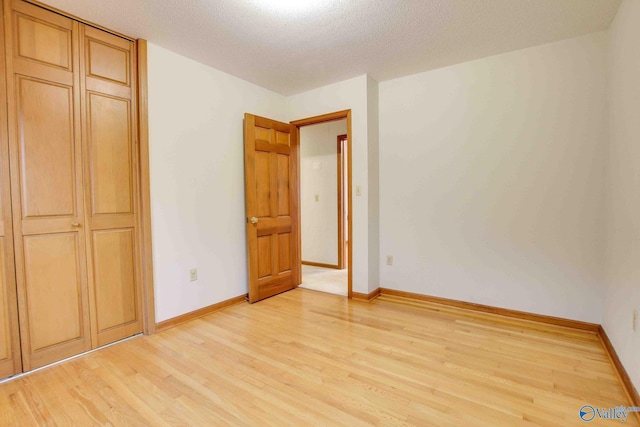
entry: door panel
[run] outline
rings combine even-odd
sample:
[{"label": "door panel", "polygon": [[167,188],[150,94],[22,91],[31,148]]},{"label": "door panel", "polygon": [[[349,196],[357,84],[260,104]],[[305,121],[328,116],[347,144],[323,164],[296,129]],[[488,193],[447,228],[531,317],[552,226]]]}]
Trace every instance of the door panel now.
[{"label": "door panel", "polygon": [[[0,238],[0,378],[12,375],[19,372],[21,368],[18,346],[18,326],[16,312],[16,308],[15,281],[13,277],[12,270],[5,267],[9,262],[13,263],[13,257],[8,253],[12,247],[12,243],[4,236]],[[14,350],[16,354],[14,357]]]},{"label": "door panel", "polygon": [[[94,259],[94,273],[95,279],[97,315],[98,323],[97,328],[99,333],[120,325],[136,321],[136,309],[134,251],[134,238],[132,229],[128,230],[100,231],[94,233]],[[112,263],[113,259],[120,262]]]},{"label": "door panel", "polygon": [[81,302],[82,288],[77,233],[56,233],[56,234],[29,236],[24,238],[25,284],[29,316],[29,333],[32,353],[49,347],[82,338],[82,321],[83,311]]},{"label": "door panel", "polygon": [[290,141],[289,134],[288,132],[284,132],[276,131],[276,143],[281,145],[290,146]]},{"label": "door panel", "polygon": [[83,96],[84,137],[86,205],[88,230],[87,239],[91,261],[88,266],[89,274],[89,285],[94,347],[99,346],[142,332],[142,309],[141,272],[134,266],[139,265],[138,248],[139,231],[136,225],[136,200],[133,196],[137,191],[137,160],[134,74],[135,70],[135,50],[132,42],[89,26],[81,26],[82,49],[84,60],[81,65],[81,85]]},{"label": "door panel", "polygon": [[30,16],[19,13],[15,13],[15,24],[16,28],[15,37],[16,53],[18,57],[38,61],[50,66],[56,66],[71,71],[72,67],[72,33],[68,27],[60,27],[51,22],[42,21]]},{"label": "door panel", "polygon": [[9,302],[7,292],[7,286],[4,267],[5,259],[4,247],[5,243],[5,238],[1,236],[0,241],[0,363],[11,358],[12,345],[11,344],[11,337],[10,322],[8,306]]},{"label": "door panel", "polygon": [[[8,140],[7,127],[7,106],[6,102],[0,102],[0,130],[0,379],[21,372],[21,367],[17,308],[17,304],[13,244],[13,231],[11,207]],[[6,90],[5,47],[4,16],[4,2],[0,0],[0,81],[0,100],[5,100],[7,96]]]},{"label": "door panel", "polygon": [[18,94],[18,116],[20,120],[20,126],[18,130],[20,164],[21,168],[22,205],[24,218],[51,216],[74,216],[76,206],[74,148],[74,127],[73,88],[18,76],[16,83]]},{"label": "door panel", "polygon": [[87,75],[93,77],[105,79],[124,84],[129,86],[130,80],[130,47],[127,43],[124,48],[97,40],[88,35],[86,39],[86,53]]},{"label": "door panel", "polygon": [[245,189],[247,224],[248,269],[249,275],[249,299],[252,303],[296,287],[300,266],[300,261],[297,242],[297,201],[299,197],[297,186],[297,164],[298,146],[295,137],[295,128],[287,124],[245,113]]},{"label": "door panel", "polygon": [[133,213],[132,204],[132,191],[131,132],[129,120],[130,114],[129,100],[115,98],[89,92],[88,97],[89,138],[90,152],[92,214]]},{"label": "door panel", "polygon": [[278,177],[277,184],[278,206],[278,216],[288,216],[290,213],[290,185],[289,178],[290,172],[289,159],[289,155],[277,154],[277,165]]},{"label": "door panel", "polygon": [[255,216],[260,217],[270,217],[271,209],[271,199],[270,186],[271,166],[269,153],[259,152],[255,152],[255,168],[256,190],[256,211]]},{"label": "door panel", "polygon": [[258,237],[258,252],[259,256],[258,263],[258,278],[262,279],[263,278],[268,277],[272,275],[272,264],[273,260],[272,251],[272,236],[269,235],[267,236]]},{"label": "door panel", "polygon": [[9,134],[16,270],[23,369],[27,371],[90,349],[90,332],[86,275],[86,256],[83,199],[80,100],[79,83],[79,62],[78,23],[57,14],[18,0],[11,1],[11,19],[6,19],[14,43],[6,43],[9,101]]},{"label": "door panel", "polygon": [[292,245],[291,238],[291,233],[282,233],[278,235],[279,241],[278,247],[280,252],[279,255],[279,273],[286,272],[291,270],[291,249]]}]

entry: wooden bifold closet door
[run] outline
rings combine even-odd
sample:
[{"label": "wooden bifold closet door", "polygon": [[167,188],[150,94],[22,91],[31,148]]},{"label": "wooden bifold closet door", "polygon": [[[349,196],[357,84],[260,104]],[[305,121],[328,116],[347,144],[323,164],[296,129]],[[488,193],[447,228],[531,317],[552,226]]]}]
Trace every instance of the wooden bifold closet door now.
[{"label": "wooden bifold closet door", "polygon": [[135,213],[137,185],[135,82],[135,48],[132,42],[22,1],[14,0],[5,8],[9,137],[17,290],[23,370],[29,370],[137,333],[142,331],[141,299]]}]

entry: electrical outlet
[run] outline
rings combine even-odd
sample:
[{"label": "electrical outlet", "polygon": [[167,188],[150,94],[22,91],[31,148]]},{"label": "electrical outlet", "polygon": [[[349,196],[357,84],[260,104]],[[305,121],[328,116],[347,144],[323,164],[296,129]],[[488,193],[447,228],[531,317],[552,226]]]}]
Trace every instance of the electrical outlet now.
[{"label": "electrical outlet", "polygon": [[386,259],[386,263],[388,266],[392,266],[393,264],[393,256],[389,255],[388,255]]},{"label": "electrical outlet", "polygon": [[361,187],[360,185],[356,185],[355,188],[355,192],[356,194],[354,195],[358,196],[361,196],[362,192],[361,191]]},{"label": "electrical outlet", "polygon": [[196,281],[198,277],[197,274],[197,270],[198,269],[194,268],[190,270],[190,281]]},{"label": "electrical outlet", "polygon": [[315,202],[319,202],[319,194],[317,194],[314,196]]},{"label": "electrical outlet", "polygon": [[638,320],[638,310],[636,309],[635,308],[633,312],[633,316],[632,327],[634,332],[637,332]]}]

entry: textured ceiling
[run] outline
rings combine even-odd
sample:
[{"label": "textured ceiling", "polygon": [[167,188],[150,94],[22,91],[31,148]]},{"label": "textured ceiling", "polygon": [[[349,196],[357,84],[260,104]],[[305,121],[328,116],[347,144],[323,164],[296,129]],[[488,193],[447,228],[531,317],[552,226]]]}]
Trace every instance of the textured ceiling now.
[{"label": "textured ceiling", "polygon": [[47,4],[132,37],[142,38],[180,54],[282,94],[289,95],[367,73],[378,82],[479,58],[607,29],[615,16],[621,0],[319,0],[307,7],[311,0],[293,0],[297,10],[288,12],[264,5],[268,0],[43,0]]}]

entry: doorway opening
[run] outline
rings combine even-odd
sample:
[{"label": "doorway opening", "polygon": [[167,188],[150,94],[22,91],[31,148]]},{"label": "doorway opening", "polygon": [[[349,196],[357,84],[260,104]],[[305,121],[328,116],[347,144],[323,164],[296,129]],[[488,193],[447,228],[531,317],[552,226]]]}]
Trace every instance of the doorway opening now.
[{"label": "doorway opening", "polygon": [[352,281],[352,268],[351,176],[350,110],[292,122],[296,126],[299,145],[299,153],[300,229],[301,279],[300,287],[335,294],[351,297]]}]

